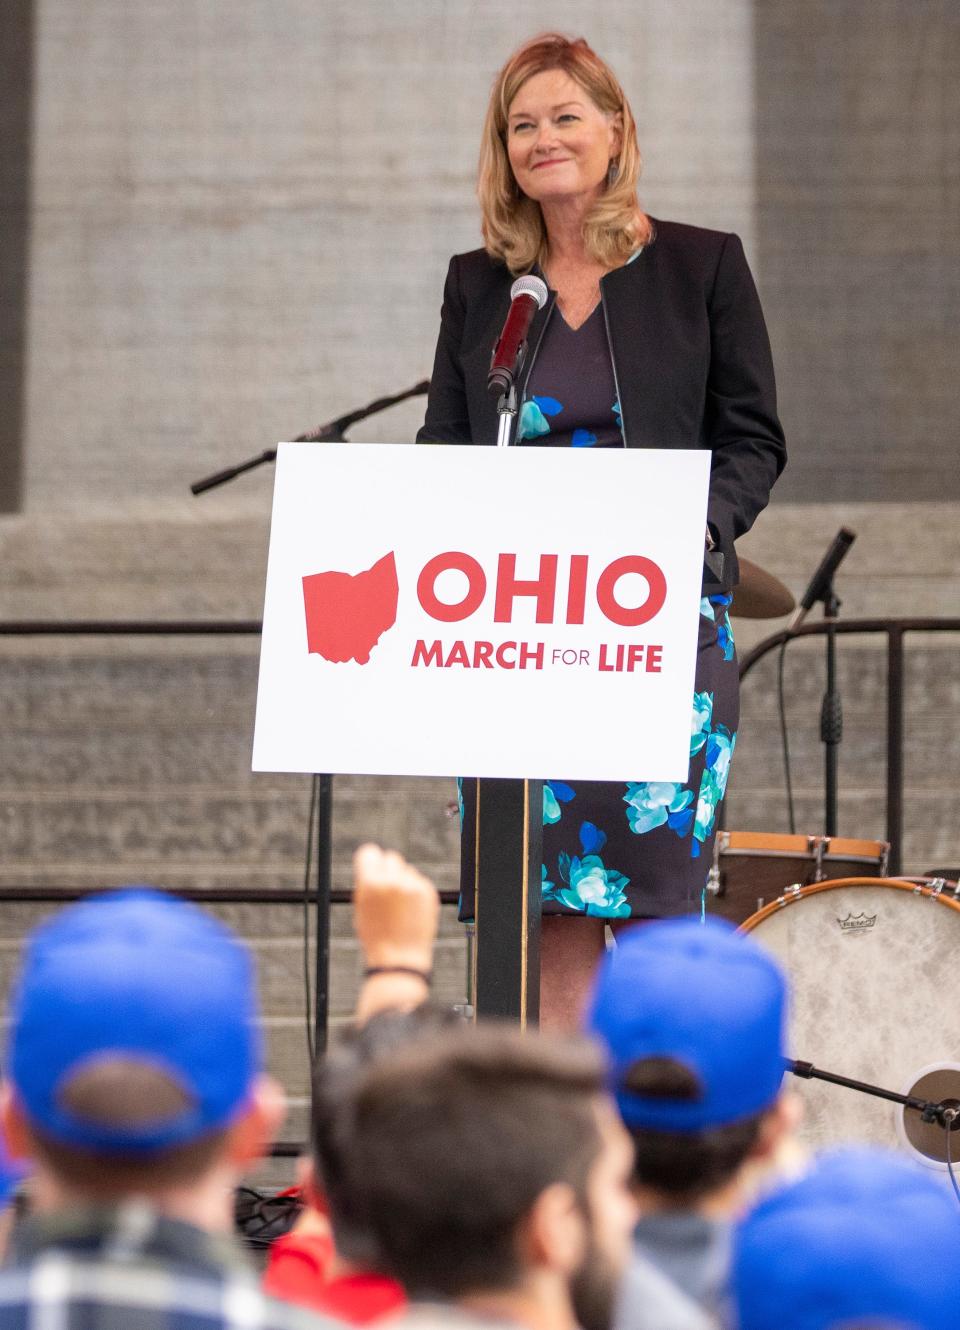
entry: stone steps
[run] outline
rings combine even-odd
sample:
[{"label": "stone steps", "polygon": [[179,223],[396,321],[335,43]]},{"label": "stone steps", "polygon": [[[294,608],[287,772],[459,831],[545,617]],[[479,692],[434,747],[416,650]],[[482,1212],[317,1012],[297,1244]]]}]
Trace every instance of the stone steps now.
[{"label": "stone steps", "polygon": [[[303,776],[253,774],[250,765],[258,644],[245,641],[58,641],[16,644],[0,656],[0,887],[94,889],[139,881],[173,889],[245,888],[298,890],[302,884],[310,781]],[[349,885],[351,852],[363,838],[399,848],[447,890],[456,887],[457,823],[447,812],[456,790],[451,780],[338,777],[334,784],[332,863],[334,884]],[[303,956],[304,911],[301,905],[236,903],[208,907],[250,942],[256,960],[264,1014],[268,1067],[283,1083],[292,1103],[283,1139],[306,1140],[309,1090]],[[329,1006],[332,1033],[350,1019],[359,986],[361,964],[347,905],[332,907]],[[434,996],[444,1005],[467,1001],[467,939],[453,907],[444,907],[435,960]],[[0,996],[5,997],[24,934],[56,907],[51,905],[15,903],[0,905]],[[279,1184],[290,1180],[286,1161],[261,1169],[260,1180]]]},{"label": "stone steps", "polygon": [[[249,769],[257,668],[256,643],[241,639],[147,641],[107,640],[19,642],[0,653],[0,887],[64,886],[87,890],[139,880],[174,889],[243,887],[297,889],[302,885],[309,782],[301,776],[253,774]],[[951,772],[960,751],[960,656],[951,643],[912,641],[906,671],[906,869],[916,871],[958,858]],[[398,848],[448,889],[457,885],[457,820],[448,813],[455,791],[451,780],[342,776],[335,779],[332,857],[335,884],[348,884],[350,854],[367,837]],[[294,1103],[286,1139],[300,1139],[305,1131],[308,1082],[304,1018],[303,911],[299,905],[242,903],[210,907],[253,945],[262,988],[270,1067],[282,1079]],[[840,669],[846,725],[840,763],[840,834],[884,838],[886,665],[883,651],[863,639],[841,641]],[[776,661],[772,655],[756,666],[743,687],[741,734],[726,822],[734,829],[778,832],[787,829],[776,704]],[[822,826],[822,753],[817,733],[823,681],[822,642],[794,644],[787,655],[786,679],[798,829],[817,832]],[[349,1018],[359,982],[359,961],[347,906],[333,907],[330,1008],[333,1029]],[[434,993],[441,1002],[464,1002],[468,987],[466,939],[451,907],[444,908]],[[52,906],[10,904],[0,907],[0,994],[5,993],[22,935]]]}]

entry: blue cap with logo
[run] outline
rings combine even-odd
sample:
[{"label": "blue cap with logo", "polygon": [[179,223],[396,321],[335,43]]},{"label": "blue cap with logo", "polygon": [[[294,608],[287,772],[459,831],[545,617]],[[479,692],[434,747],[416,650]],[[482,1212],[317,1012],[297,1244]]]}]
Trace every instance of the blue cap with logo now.
[{"label": "blue cap with logo", "polygon": [[734,1245],[733,1291],[742,1330],[835,1330],[850,1325],[890,1326],[902,1330],[943,1330],[960,1323],[960,1211],[942,1179],[903,1157],[881,1150],[862,1147],[832,1151],[822,1155],[809,1174],[763,1201],[742,1223]]},{"label": "blue cap with logo", "polygon": [[[142,887],[94,896],[57,914],[30,937],[11,1000],[7,1071],[26,1116],[42,1132],[61,1143],[108,1154],[145,1154],[188,1142],[226,1125],[244,1105],[262,1062],[255,980],[250,952],[231,932],[199,909],[169,895]],[[143,1065],[166,1075],[181,1092],[185,1106],[171,1114],[131,1125],[91,1119],[72,1111],[64,1095],[75,1076],[104,1062],[117,1060]]]},{"label": "blue cap with logo", "polygon": [[[732,1123],[768,1108],[778,1096],[785,1069],[786,980],[774,958],[723,920],[686,917],[641,924],[623,933],[600,965],[587,1018],[588,1029],[602,1041],[608,1054],[611,1086],[626,1125],[670,1132],[696,1132]],[[634,1064],[655,1057],[676,1061],[691,1073],[700,1089],[695,1099],[648,1096],[627,1089],[625,1083]]]}]

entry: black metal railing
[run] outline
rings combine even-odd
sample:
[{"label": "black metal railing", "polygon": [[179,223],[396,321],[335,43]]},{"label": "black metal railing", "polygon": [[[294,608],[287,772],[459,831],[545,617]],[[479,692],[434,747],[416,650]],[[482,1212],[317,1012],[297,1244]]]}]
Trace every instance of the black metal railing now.
[{"label": "black metal railing", "polygon": [[[243,637],[260,636],[263,623],[259,620],[71,620],[57,621],[21,620],[0,622],[0,637]],[[174,893],[182,898],[202,903],[298,904],[304,902],[303,888],[288,889],[271,887],[177,888]],[[83,889],[61,886],[0,886],[0,902],[63,903],[78,899],[87,893]],[[349,904],[352,891],[347,887],[336,888],[331,885],[328,897],[333,904]],[[458,892],[446,890],[439,893],[443,904],[457,904]]]},{"label": "black metal railing", "polygon": [[[903,688],[905,673],[905,638],[909,633],[960,633],[960,618],[905,617],[848,619],[835,622],[836,633],[887,636],[886,837],[890,844],[890,874],[902,872],[904,805],[904,744],[905,722]],[[133,637],[259,636],[262,626],[260,620],[170,620],[160,621],[114,620],[46,621],[23,620],[0,622],[0,637],[118,636]],[[291,903],[302,898],[302,892],[275,888],[212,888],[179,892],[187,898],[210,902]],[[740,663],[740,679],[745,679],[757,663],[785,641],[823,635],[829,626],[823,621],[806,622],[792,633],[784,631],[769,636],[744,655]],[[25,887],[0,887],[0,900],[64,901],[78,897],[82,892],[66,887]],[[333,903],[349,902],[349,889],[331,889]],[[441,892],[441,897],[446,904],[456,903],[456,892]]]},{"label": "black metal railing", "polygon": [[[960,633],[960,618],[906,618],[865,618],[834,621],[832,627],[837,634],[885,635],[887,640],[886,803],[886,839],[890,842],[889,873],[895,877],[902,872],[904,821],[904,746],[905,724],[904,701],[905,661],[904,639],[909,633]],[[761,659],[786,641],[825,634],[831,626],[825,621],[804,622],[795,632],[781,631],[763,640],[743,657],[740,663],[740,679],[744,679]]]},{"label": "black metal railing", "polygon": [[[326,881],[322,887],[323,865],[318,862],[315,888],[251,887],[172,888],[172,895],[203,904],[302,905],[305,900],[316,906],[316,972],[314,1025],[317,1048],[325,1048],[328,1011],[329,970],[323,952],[329,944],[329,920],[324,918],[327,904],[349,904],[353,895],[349,887],[333,887],[327,863]],[[260,620],[101,620],[53,621],[23,620],[0,622],[0,638],[61,637],[259,637],[263,626]],[[91,894],[82,888],[59,885],[28,886],[0,885],[0,903],[64,904]],[[274,1157],[294,1157],[303,1152],[304,1144],[297,1142],[277,1142],[270,1152]],[[443,890],[439,893],[442,904],[457,904],[458,892]],[[329,845],[318,845],[318,861],[329,856]]]}]

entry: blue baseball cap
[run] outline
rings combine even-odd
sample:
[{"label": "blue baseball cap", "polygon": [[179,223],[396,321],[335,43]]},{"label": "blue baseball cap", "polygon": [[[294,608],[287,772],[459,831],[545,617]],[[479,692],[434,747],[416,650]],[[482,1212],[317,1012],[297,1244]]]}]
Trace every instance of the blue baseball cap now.
[{"label": "blue baseball cap", "polygon": [[765,1200],[744,1220],[735,1239],[732,1280],[740,1330],[833,1330],[853,1324],[892,1326],[899,1330],[946,1330],[960,1321],[960,1210],[941,1179],[907,1159],[885,1151],[860,1147],[833,1151],[822,1155],[808,1175]]},{"label": "blue baseball cap", "polygon": [[[777,1097],[785,1070],[786,981],[774,958],[723,920],[686,917],[641,924],[621,935],[601,963],[588,1010],[587,1027],[605,1046],[609,1059],[610,1085],[626,1125],[670,1132],[696,1132],[732,1123],[768,1108]],[[646,1096],[625,1089],[624,1080],[634,1063],[652,1058],[668,1058],[681,1064],[695,1077],[701,1092],[695,1100]]]},{"label": "blue baseball cap", "polygon": [[[59,913],[31,934],[12,996],[7,1072],[26,1116],[41,1131],[57,1142],[110,1154],[150,1153],[190,1141],[226,1125],[245,1103],[262,1061],[255,980],[250,952],[232,933],[199,909],[172,896],[142,887],[94,896]],[[92,1120],[71,1111],[62,1097],[73,1076],[109,1058],[139,1062],[167,1075],[183,1093],[189,1105],[172,1115],[131,1125]]]}]

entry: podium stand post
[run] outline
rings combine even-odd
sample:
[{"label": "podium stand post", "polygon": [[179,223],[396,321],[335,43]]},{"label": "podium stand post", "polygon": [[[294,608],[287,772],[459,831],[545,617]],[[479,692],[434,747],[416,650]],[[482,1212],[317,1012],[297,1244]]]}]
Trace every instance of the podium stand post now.
[{"label": "podium stand post", "polygon": [[330,936],[332,889],[332,828],[333,776],[329,774],[318,774],[313,777],[317,827],[315,891],[314,897],[315,919],[314,1054],[319,1056],[326,1052],[328,1041],[330,964]]},{"label": "podium stand post", "polygon": [[475,973],[476,990],[474,1004],[477,1016],[519,1019],[521,1027],[539,1023],[540,945],[543,781],[487,778],[477,780]]}]

